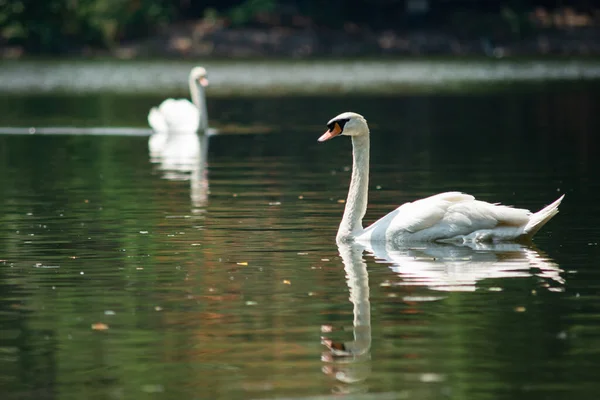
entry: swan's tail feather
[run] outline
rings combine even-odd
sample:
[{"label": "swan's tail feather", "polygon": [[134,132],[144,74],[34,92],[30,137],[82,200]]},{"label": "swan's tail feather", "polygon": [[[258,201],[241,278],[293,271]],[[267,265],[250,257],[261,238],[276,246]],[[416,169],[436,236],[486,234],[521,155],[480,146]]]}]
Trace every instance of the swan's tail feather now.
[{"label": "swan's tail feather", "polygon": [[558,207],[565,196],[563,195],[552,203],[541,210],[531,215],[530,219],[525,228],[523,234],[525,237],[530,238],[534,236],[547,222],[559,212]]}]

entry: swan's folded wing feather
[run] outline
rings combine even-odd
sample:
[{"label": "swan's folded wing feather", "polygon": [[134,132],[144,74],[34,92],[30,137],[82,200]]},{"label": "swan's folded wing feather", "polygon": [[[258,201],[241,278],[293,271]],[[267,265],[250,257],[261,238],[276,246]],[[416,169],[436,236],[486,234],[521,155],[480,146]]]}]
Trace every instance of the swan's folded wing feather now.
[{"label": "swan's folded wing feather", "polygon": [[425,241],[447,239],[469,234],[481,230],[489,230],[500,227],[518,231],[526,225],[531,214],[528,210],[493,204],[476,200],[473,196],[457,192],[450,192],[440,194],[400,206],[396,210],[382,218],[366,229],[365,233],[371,237],[380,237],[384,238],[410,235],[413,240],[421,240]]},{"label": "swan's folded wing feather", "polygon": [[449,206],[457,203],[474,200],[473,196],[457,192],[446,192],[408,203],[403,204],[395,210],[375,222],[365,230],[366,234],[372,237],[384,237],[389,234],[390,229],[397,232],[400,231],[412,233],[429,228],[440,222],[444,217]]},{"label": "swan's folded wing feather", "polygon": [[[489,232],[494,231],[507,233],[517,236],[527,223],[531,214],[528,210],[493,204],[469,198],[460,201],[449,199],[420,205],[411,210],[412,218],[401,217],[394,221],[390,227],[394,232],[403,229],[421,239],[428,240],[441,240],[467,236],[477,232]],[[394,224],[397,220],[399,224]]]},{"label": "swan's folded wing feather", "polygon": [[397,209],[398,214],[394,219],[394,229],[401,229],[412,233],[429,228],[441,222],[447,214],[449,208],[457,204],[474,200],[474,196],[457,192],[446,192],[409,203],[404,204]]},{"label": "swan's folded wing feather", "polygon": [[161,103],[158,109],[164,118],[167,128],[171,131],[196,131],[199,125],[200,113],[197,107],[187,99],[167,99]]},{"label": "swan's folded wing feather", "polygon": [[164,117],[157,107],[153,107],[150,111],[148,115],[148,122],[151,128],[156,132],[166,132],[168,128]]}]

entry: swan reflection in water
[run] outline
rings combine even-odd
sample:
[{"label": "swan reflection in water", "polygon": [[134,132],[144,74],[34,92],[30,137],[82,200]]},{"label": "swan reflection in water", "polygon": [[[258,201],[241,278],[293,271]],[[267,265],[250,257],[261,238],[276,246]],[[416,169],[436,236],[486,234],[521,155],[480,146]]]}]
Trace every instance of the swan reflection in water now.
[{"label": "swan reflection in water", "polygon": [[151,155],[151,161],[157,165],[164,179],[175,181],[190,181],[190,198],[193,207],[202,207],[206,205],[208,198],[209,189],[207,171],[207,162],[209,142],[210,136],[214,135],[214,130],[210,129],[196,133],[194,131],[168,135],[167,141],[163,152],[159,155]]},{"label": "swan reflection in water", "polygon": [[[340,384],[334,388],[335,392],[360,392],[368,390],[365,382],[371,372],[371,319],[369,293],[369,282],[366,262],[362,255],[365,250],[376,262],[390,264],[390,269],[397,273],[400,280],[396,285],[415,286],[424,286],[432,290],[447,291],[474,291],[478,281],[489,278],[512,278],[535,277],[539,278],[538,286],[554,290],[561,290],[564,283],[559,266],[534,248],[514,243],[457,245],[430,243],[419,247],[395,248],[390,244],[382,244],[378,247],[368,247],[355,243],[339,243],[338,250],[343,263],[350,295],[349,298],[353,305],[353,340],[342,342],[322,337],[322,342],[328,349],[321,355],[324,362],[323,372],[337,380]],[[331,326],[325,325],[321,329],[325,334],[332,331]],[[444,297],[435,297],[430,299],[438,300]]]},{"label": "swan reflection in water", "polygon": [[374,256],[377,262],[391,264],[390,268],[402,278],[396,285],[426,286],[430,289],[442,291],[474,291],[478,281],[490,278],[514,278],[535,276],[543,280],[542,285],[559,292],[565,282],[561,275],[563,271],[553,262],[533,247],[515,243],[466,243],[459,245],[430,243],[422,246],[414,246],[403,248],[398,248],[388,244],[381,243],[371,245],[367,250]]},{"label": "swan reflection in water", "polygon": [[[344,385],[336,387],[335,391],[339,393],[353,393],[362,392],[368,389],[362,384],[371,373],[370,353],[371,341],[371,313],[369,295],[369,285],[367,265],[363,258],[363,246],[356,244],[339,243],[338,250],[343,263],[350,295],[349,298],[353,305],[353,329],[354,341],[338,342],[322,337],[322,343],[329,349],[322,354],[322,359],[326,364],[322,367],[325,374],[333,377]],[[321,329],[323,333],[331,332],[331,327],[323,325]]]}]

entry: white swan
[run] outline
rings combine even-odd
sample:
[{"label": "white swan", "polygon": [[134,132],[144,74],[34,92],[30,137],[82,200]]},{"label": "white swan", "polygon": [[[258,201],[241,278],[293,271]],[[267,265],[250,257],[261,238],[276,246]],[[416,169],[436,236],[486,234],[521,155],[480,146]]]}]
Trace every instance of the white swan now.
[{"label": "white swan", "polygon": [[207,72],[204,67],[195,67],[190,71],[189,78],[189,89],[191,94],[192,102],[186,99],[166,99],[157,107],[153,107],[148,114],[148,120],[149,124],[155,133],[150,136],[148,144],[150,153],[153,157],[160,156],[167,143],[170,134],[182,132],[189,133],[201,130],[205,131],[208,127],[208,118],[204,88],[208,85]]},{"label": "white swan", "polygon": [[558,212],[558,207],[564,196],[536,213],[532,213],[528,210],[479,201],[470,195],[457,192],[446,192],[410,203],[405,203],[363,230],[362,220],[366,212],[368,197],[369,163],[369,129],[364,116],[351,112],[344,112],[327,123],[328,130],[317,140],[322,142],[340,135],[346,135],[352,137],[353,151],[353,163],[350,187],[343,216],[336,238],[337,242],[391,242],[399,244],[412,242],[449,241],[468,242],[489,241],[496,242],[530,238]]}]

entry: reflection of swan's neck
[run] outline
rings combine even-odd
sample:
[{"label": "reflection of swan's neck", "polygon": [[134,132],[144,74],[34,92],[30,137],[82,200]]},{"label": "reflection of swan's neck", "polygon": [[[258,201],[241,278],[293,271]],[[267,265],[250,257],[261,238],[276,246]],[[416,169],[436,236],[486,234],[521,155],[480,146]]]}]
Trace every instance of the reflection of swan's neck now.
[{"label": "reflection of swan's neck", "polygon": [[209,137],[201,130],[199,134],[200,147],[199,156],[196,161],[197,163],[190,176],[190,188],[191,190],[190,195],[193,207],[202,207],[206,205],[208,198],[208,180],[206,168],[207,166],[207,160]]},{"label": "reflection of swan's neck", "polygon": [[369,148],[370,146],[368,130],[365,134],[352,136],[353,152],[353,162],[350,186],[343,217],[339,227],[336,239],[338,243],[345,242],[350,240],[363,230],[362,224],[362,220],[366,212],[368,200],[369,162]]},{"label": "reflection of swan's neck", "polygon": [[189,87],[193,104],[198,108],[200,121],[199,122],[199,129],[204,132],[208,127],[208,119],[206,103],[205,94],[204,88],[192,74],[189,78]]},{"label": "reflection of swan's neck", "polygon": [[371,317],[370,312],[369,289],[367,266],[362,257],[363,248],[355,245],[340,245],[339,249],[345,268],[350,295],[349,299],[353,304],[354,324],[354,341],[350,343],[345,343],[346,350],[355,356],[359,356],[368,352],[371,345]]}]

